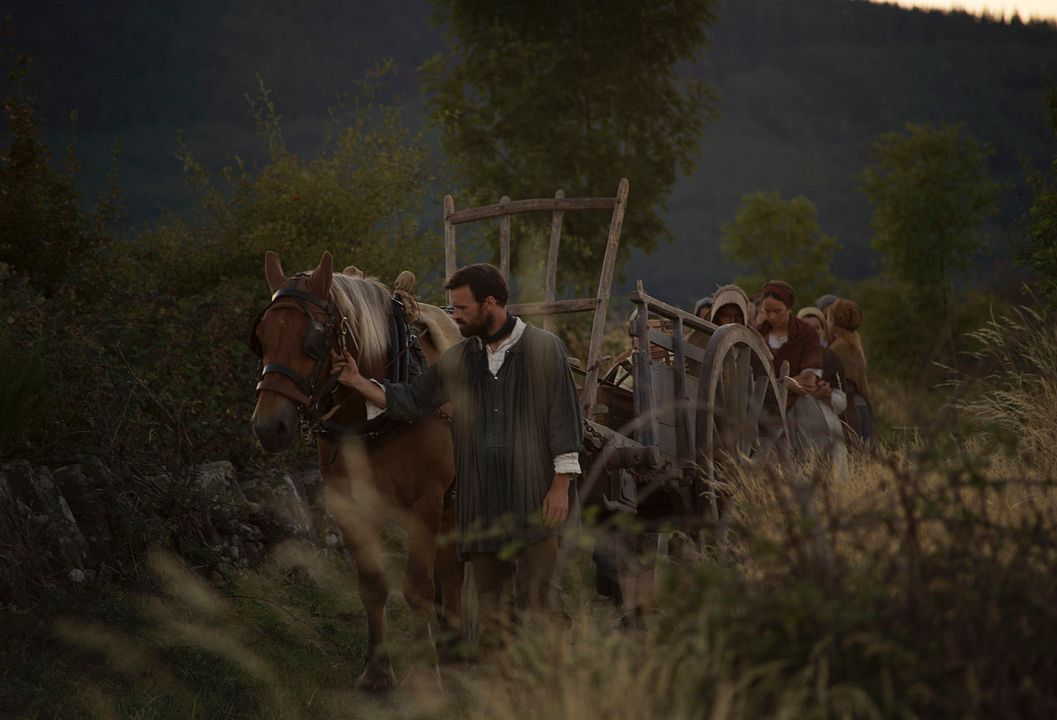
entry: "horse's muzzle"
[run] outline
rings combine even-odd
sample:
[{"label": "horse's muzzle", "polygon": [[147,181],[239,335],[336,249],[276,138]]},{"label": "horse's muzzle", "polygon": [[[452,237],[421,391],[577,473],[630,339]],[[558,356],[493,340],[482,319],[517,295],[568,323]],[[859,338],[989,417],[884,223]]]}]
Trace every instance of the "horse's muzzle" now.
[{"label": "horse's muzzle", "polygon": [[299,428],[299,422],[296,407],[291,403],[287,401],[279,403],[264,413],[259,403],[251,419],[253,430],[262,448],[267,452],[279,452],[288,448],[296,436]]}]

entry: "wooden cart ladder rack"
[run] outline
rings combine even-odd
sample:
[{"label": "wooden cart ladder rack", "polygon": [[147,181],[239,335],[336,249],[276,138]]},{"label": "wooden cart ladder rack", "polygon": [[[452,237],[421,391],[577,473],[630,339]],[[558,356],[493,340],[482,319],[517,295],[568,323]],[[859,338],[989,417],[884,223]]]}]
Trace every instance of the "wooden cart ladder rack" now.
[{"label": "wooden cart ladder rack", "polygon": [[[589,198],[564,198],[564,190],[558,190],[553,198],[513,200],[505,196],[496,204],[456,211],[453,196],[445,195],[444,202],[445,275],[449,277],[457,270],[455,226],[494,218],[500,218],[500,272],[509,283],[511,216],[517,213],[552,212],[551,231],[547,257],[544,301],[509,305],[509,310],[517,315],[542,316],[544,330],[553,328],[553,314],[593,311],[594,315],[589,345],[585,380],[580,400],[586,417],[590,417],[595,401],[605,324],[622,224],[629,190],[628,179],[622,178],[615,197]],[[556,300],[556,276],[564,212],[586,210],[611,210],[612,214],[596,297]]]}]

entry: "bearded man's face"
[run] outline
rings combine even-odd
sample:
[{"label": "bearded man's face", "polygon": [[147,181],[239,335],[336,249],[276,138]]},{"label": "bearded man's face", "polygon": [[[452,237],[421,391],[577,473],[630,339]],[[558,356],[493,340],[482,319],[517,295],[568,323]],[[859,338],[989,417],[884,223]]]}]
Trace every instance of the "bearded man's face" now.
[{"label": "bearded man's face", "polygon": [[453,317],[463,337],[483,336],[487,335],[489,316],[485,303],[476,301],[469,286],[462,286],[451,290],[450,301],[454,309]]}]

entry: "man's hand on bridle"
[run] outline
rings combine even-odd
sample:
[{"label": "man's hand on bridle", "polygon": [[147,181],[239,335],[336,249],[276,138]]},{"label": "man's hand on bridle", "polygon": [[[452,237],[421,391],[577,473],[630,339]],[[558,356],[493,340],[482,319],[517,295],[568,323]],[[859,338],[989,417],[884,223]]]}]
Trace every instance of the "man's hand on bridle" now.
[{"label": "man's hand on bridle", "polygon": [[338,382],[350,388],[356,388],[361,377],[355,360],[347,350],[341,355],[331,351],[332,368],[331,375],[339,375]]}]

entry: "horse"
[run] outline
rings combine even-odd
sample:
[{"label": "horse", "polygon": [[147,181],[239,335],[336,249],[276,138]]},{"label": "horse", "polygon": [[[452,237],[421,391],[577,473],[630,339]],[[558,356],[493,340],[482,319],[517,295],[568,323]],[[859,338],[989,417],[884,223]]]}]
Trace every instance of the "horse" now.
[{"label": "horse", "polygon": [[[383,562],[380,532],[394,508],[407,532],[409,548],[402,592],[411,610],[414,639],[438,683],[437,655],[430,629],[429,612],[435,601],[434,567],[439,566],[443,603],[438,610],[441,620],[457,631],[461,614],[462,571],[452,543],[438,543],[438,535],[454,526],[454,508],[445,509],[445,498],[454,482],[453,448],[449,424],[438,414],[410,424],[390,422],[392,432],[379,432],[377,421],[368,422],[365,399],[353,390],[338,385],[330,372],[331,354],[350,350],[364,376],[381,380],[391,377],[390,369],[406,361],[409,348],[405,341],[393,346],[392,322],[403,322],[402,309],[386,287],[376,279],[358,276],[353,268],[334,274],[332,256],[326,251],[314,270],[287,278],[277,253],[267,252],[264,271],[273,300],[255,319],[250,341],[262,361],[256,403],[251,423],[262,449],[272,453],[286,449],[300,432],[317,440],[325,506],[337,522],[355,560],[361,598],[367,617],[366,665],[355,686],[360,690],[376,692],[392,689],[396,680],[386,643],[385,607],[389,593]],[[420,340],[427,364],[432,364],[459,333],[454,321],[437,307],[421,305],[430,314],[430,331]]]}]

